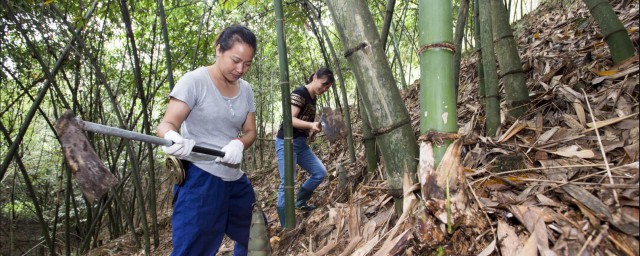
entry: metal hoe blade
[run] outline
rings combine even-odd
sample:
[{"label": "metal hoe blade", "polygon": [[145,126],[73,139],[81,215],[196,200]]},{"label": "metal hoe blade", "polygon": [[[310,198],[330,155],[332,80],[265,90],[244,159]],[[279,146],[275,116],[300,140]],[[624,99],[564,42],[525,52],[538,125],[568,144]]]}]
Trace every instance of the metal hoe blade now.
[{"label": "metal hoe blade", "polygon": [[[66,161],[70,167],[83,193],[90,201],[94,201],[102,196],[113,186],[118,183],[116,177],[110,173],[91,146],[85,136],[83,131],[86,131],[159,145],[170,146],[175,142],[166,139],[113,127],[85,121],[75,117],[69,109],[56,121],[56,130],[59,135]],[[207,160],[208,156],[224,157],[226,152],[196,145],[192,148],[192,153],[200,153],[188,155],[184,160]]]},{"label": "metal hoe blade", "polygon": [[105,194],[113,186],[118,182],[117,178],[108,170],[88,141],[83,131],[79,122],[69,109],[56,121],[55,128],[59,136],[65,158],[82,192],[89,201],[94,202]]},{"label": "metal hoe blade", "polygon": [[344,124],[341,114],[338,112],[334,111],[329,107],[324,107],[320,118],[320,122],[324,133],[326,138],[331,142],[335,142],[345,137],[346,135],[346,127]]}]

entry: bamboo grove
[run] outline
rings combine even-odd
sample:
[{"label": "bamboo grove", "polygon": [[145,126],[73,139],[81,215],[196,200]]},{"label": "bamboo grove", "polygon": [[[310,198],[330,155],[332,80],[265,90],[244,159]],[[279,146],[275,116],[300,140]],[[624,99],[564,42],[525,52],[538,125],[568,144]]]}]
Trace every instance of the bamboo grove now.
[{"label": "bamboo grove", "polygon": [[[529,112],[529,98],[510,24],[532,8],[532,1],[523,0],[353,1],[326,0],[280,1],[176,1],[154,0],[130,1],[18,1],[0,0],[0,57],[3,61],[0,76],[0,156],[0,218],[3,228],[0,234],[0,253],[49,255],[82,253],[131,232],[137,246],[149,254],[160,245],[159,228],[172,204],[171,177],[163,172],[164,158],[155,145],[88,133],[93,147],[120,182],[105,196],[93,204],[81,195],[63,158],[53,123],[68,108],[82,119],[150,135],[162,116],[168,93],[183,73],[214,61],[213,41],[223,26],[238,23],[245,24],[257,33],[259,45],[252,69],[246,78],[252,85],[255,93],[258,139],[245,155],[242,168],[250,172],[274,167],[274,133],[283,119],[287,125],[289,92],[319,66],[327,66],[337,74],[336,86],[319,100],[319,104],[340,110],[347,125],[348,161],[355,162],[357,148],[364,148],[369,171],[374,173],[383,162],[389,193],[394,197],[397,212],[402,213],[402,183],[405,176],[423,184],[419,174],[456,183],[455,174],[444,174],[436,168],[450,148],[456,146],[457,120],[456,101],[461,57],[477,53],[482,59],[478,72],[481,78],[478,96],[484,104],[486,136],[494,136],[501,122],[501,111],[514,120]],[[601,27],[616,63],[634,54],[628,35],[620,32],[621,24],[605,0],[584,0]],[[419,78],[420,82],[420,134],[416,137],[410,126],[412,121],[399,93]],[[456,198],[447,194],[462,184],[436,183],[422,194],[450,202]],[[423,173],[423,154],[428,143],[434,168]],[[353,119],[363,119],[362,131],[352,130]],[[293,191],[288,191],[288,202],[292,202]]]}]

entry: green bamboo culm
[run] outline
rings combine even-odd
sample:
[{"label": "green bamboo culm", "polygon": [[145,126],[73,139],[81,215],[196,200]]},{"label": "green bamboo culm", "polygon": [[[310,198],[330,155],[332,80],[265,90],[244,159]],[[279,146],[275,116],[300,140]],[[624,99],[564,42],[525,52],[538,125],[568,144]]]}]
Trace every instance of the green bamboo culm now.
[{"label": "green bamboo culm", "polygon": [[260,207],[254,204],[253,208],[249,239],[248,246],[248,255],[253,256],[266,256],[271,255],[271,250],[268,233],[264,216],[264,214]]},{"label": "green bamboo culm", "polygon": [[285,174],[285,184],[284,188],[285,196],[285,228],[290,229],[295,227],[294,185],[293,180],[294,165],[293,160],[293,139],[291,103],[289,79],[288,63],[286,42],[284,30],[284,22],[282,4],[282,0],[274,0],[274,6],[276,17],[277,40],[279,60],[280,79],[282,103],[283,115],[284,154]]},{"label": "green bamboo culm", "polygon": [[473,6],[474,12],[474,19],[475,47],[477,51],[477,60],[476,64],[477,68],[479,90],[478,90],[480,102],[483,107],[486,107],[485,96],[485,91],[484,72],[484,68],[482,64],[482,51],[480,33],[479,8],[478,0],[474,0]]},{"label": "green bamboo culm", "polygon": [[358,90],[371,125],[372,131],[380,148],[387,175],[388,192],[394,199],[397,213],[402,213],[402,182],[405,172],[414,180],[417,166],[418,148],[416,138],[410,125],[410,117],[396,84],[388,59],[384,52],[384,46],[380,44],[378,29],[369,10],[367,3],[363,0],[346,1],[340,0],[326,0],[328,6],[345,50],[344,56],[348,59],[358,85]]},{"label": "green bamboo culm", "polygon": [[509,16],[502,0],[492,0],[492,22],[493,36],[495,44],[495,52],[499,65],[504,87],[506,105],[508,109],[508,113],[510,117],[518,118],[524,115],[528,111],[530,102],[529,94],[520,58],[509,21]]},{"label": "green bamboo culm", "polygon": [[370,173],[374,173],[377,169],[379,158],[377,153],[376,140],[371,130],[369,119],[364,109],[363,103],[360,99],[358,102],[359,106],[359,110],[361,117],[362,121],[363,139],[363,143],[365,150],[365,156],[367,164],[367,171]]},{"label": "green bamboo culm", "polygon": [[479,7],[480,33],[480,37],[482,53],[482,60],[485,90],[485,119],[486,117],[485,126],[486,128],[485,135],[492,137],[496,135],[497,131],[500,126],[500,106],[498,81],[493,41],[491,21],[491,1],[487,0],[478,0]]},{"label": "green bamboo culm", "polygon": [[627,31],[621,22],[608,1],[606,0],[582,0],[587,6],[591,14],[597,22],[603,36],[610,50],[613,62],[617,64],[633,56],[634,56],[634,48]]},{"label": "green bamboo culm", "polygon": [[459,2],[458,13],[455,30],[454,38],[454,42],[456,47],[456,51],[454,54],[454,80],[456,91],[456,95],[458,95],[459,81],[460,73],[460,69],[462,54],[463,45],[462,45],[465,34],[468,14],[469,8],[469,0],[460,0]]},{"label": "green bamboo culm", "polygon": [[163,0],[157,0],[157,10],[160,17],[160,20],[164,42],[165,58],[166,61],[167,77],[169,84],[169,89],[172,90],[175,84],[173,73],[173,67],[172,63],[170,41],[167,27],[166,18],[164,10]]},{"label": "green bamboo culm", "polygon": [[[454,57],[455,47],[453,43],[452,10],[451,1],[445,0],[432,1],[420,0],[418,11],[419,42],[421,47],[419,51],[421,76],[420,83],[420,134],[426,134],[431,131],[442,133],[457,133],[456,95],[454,76]],[[441,145],[434,145],[434,157],[436,161],[435,166],[438,165],[451,141],[446,141]]]}]

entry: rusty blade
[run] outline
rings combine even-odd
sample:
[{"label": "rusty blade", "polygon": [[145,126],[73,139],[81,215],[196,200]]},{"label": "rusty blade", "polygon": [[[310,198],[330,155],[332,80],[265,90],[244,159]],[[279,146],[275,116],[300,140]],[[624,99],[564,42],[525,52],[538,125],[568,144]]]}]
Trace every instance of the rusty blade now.
[{"label": "rusty blade", "polygon": [[343,121],[341,114],[337,111],[333,111],[330,107],[323,107],[323,110],[320,119],[321,126],[326,138],[331,142],[335,142],[345,137],[346,135],[346,127]]},{"label": "rusty blade", "polygon": [[71,170],[82,192],[90,202],[94,202],[110,190],[111,187],[117,184],[118,180],[106,167],[92,147],[85,136],[80,124],[71,111],[69,110],[62,115],[57,121],[55,125],[62,146],[65,159]]}]

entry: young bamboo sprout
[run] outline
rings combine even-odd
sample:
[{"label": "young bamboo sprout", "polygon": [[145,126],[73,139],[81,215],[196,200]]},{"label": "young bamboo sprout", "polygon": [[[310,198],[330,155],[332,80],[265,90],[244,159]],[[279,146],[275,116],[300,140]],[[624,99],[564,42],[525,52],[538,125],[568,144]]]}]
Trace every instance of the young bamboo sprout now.
[{"label": "young bamboo sprout", "polygon": [[262,256],[271,255],[271,251],[268,234],[265,221],[263,212],[258,205],[254,204],[253,209],[251,224],[249,241],[248,248],[248,255],[258,256]]}]

